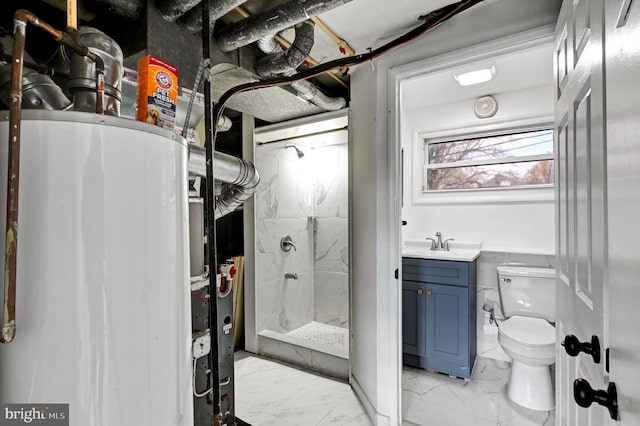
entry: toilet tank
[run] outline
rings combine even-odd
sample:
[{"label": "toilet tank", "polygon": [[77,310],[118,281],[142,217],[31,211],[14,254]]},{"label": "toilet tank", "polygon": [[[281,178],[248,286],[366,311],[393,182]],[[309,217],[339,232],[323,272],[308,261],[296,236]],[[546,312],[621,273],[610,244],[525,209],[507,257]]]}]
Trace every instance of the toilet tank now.
[{"label": "toilet tank", "polygon": [[503,312],[506,317],[519,315],[542,318],[555,323],[556,296],[555,287],[555,269],[550,268],[503,266],[498,266],[497,271],[500,296]]}]

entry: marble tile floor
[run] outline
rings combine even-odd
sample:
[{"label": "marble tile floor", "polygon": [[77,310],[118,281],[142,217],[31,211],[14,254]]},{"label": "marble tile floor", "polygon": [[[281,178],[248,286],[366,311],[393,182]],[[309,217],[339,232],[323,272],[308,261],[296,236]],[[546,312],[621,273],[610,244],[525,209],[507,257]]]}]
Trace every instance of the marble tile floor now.
[{"label": "marble tile floor", "polygon": [[235,352],[235,388],[236,416],[253,426],[291,426],[336,425],[371,426],[368,417],[348,384],[344,382],[334,380],[244,352]]},{"label": "marble tile floor", "polygon": [[[367,426],[371,424],[365,412],[350,387],[345,383],[327,378],[244,352],[237,352],[235,367],[236,416],[254,426],[312,426],[316,425]],[[539,412],[525,409],[514,404],[506,397],[506,385],[509,373],[509,363],[478,357],[470,382],[444,375],[429,373],[423,370],[405,367],[403,371],[403,426],[554,426],[554,412]]]},{"label": "marble tile floor", "polygon": [[467,381],[441,374],[435,374],[419,369],[404,366],[402,383],[403,393],[402,397],[404,426],[421,426],[425,425],[448,426],[553,426],[555,422],[555,411],[545,412],[529,410],[515,404],[508,399],[506,392],[510,366],[508,362],[477,356],[471,379]]}]

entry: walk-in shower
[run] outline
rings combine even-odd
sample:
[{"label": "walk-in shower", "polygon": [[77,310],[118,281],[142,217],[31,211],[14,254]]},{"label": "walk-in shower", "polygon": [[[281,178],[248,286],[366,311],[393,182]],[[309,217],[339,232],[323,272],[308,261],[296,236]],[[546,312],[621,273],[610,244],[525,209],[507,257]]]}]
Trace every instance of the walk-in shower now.
[{"label": "walk-in shower", "polygon": [[346,378],[348,373],[349,286],[348,213],[348,133],[346,129],[346,114],[336,124],[335,119],[326,127],[297,126],[282,134],[268,130],[274,126],[256,130],[255,164],[261,175],[261,182],[256,193],[255,204],[255,254],[256,260],[255,295],[258,351],[262,354],[291,362],[323,373]]}]

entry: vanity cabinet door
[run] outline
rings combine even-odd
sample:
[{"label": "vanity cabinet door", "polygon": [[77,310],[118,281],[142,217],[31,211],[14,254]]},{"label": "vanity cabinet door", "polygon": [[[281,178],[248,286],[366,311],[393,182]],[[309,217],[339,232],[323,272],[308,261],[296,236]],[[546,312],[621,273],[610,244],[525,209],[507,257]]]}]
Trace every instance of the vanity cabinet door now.
[{"label": "vanity cabinet door", "polygon": [[403,353],[418,357],[424,357],[426,353],[426,315],[425,284],[404,280],[402,286],[402,321]]},{"label": "vanity cabinet door", "polygon": [[468,288],[455,286],[434,284],[426,284],[426,311],[427,315],[426,322],[426,368],[465,378],[470,378],[469,351],[469,305]]}]

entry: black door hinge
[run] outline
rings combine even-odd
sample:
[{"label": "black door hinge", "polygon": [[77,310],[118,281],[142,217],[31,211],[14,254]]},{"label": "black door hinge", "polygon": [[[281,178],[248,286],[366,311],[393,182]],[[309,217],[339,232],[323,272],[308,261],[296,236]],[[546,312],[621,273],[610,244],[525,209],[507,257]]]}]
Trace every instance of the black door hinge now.
[{"label": "black door hinge", "polygon": [[400,269],[396,268],[394,274],[396,281],[399,277],[399,270]]},{"label": "black door hinge", "polygon": [[610,348],[606,348],[605,351],[605,365],[606,371],[608,374],[610,370],[609,357]]}]

